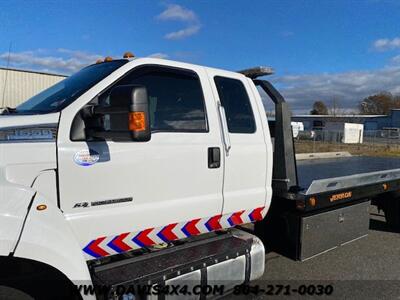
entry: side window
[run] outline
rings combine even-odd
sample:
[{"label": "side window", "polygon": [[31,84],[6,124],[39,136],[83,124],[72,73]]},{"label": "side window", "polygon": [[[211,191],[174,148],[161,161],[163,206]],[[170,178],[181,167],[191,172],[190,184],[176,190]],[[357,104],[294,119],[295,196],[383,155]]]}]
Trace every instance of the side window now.
[{"label": "side window", "polygon": [[[134,70],[129,74],[118,82],[117,85],[144,85],[147,89],[150,103],[150,120],[152,131],[197,132],[207,132],[207,123],[204,99],[202,89],[199,78],[195,72],[158,66],[145,66]],[[107,101],[109,91],[100,97],[100,101]]]},{"label": "side window", "polygon": [[253,114],[249,98],[243,83],[239,80],[217,76],[214,79],[221,103],[225,110],[227,121],[228,129],[230,133],[254,133],[256,128]]}]

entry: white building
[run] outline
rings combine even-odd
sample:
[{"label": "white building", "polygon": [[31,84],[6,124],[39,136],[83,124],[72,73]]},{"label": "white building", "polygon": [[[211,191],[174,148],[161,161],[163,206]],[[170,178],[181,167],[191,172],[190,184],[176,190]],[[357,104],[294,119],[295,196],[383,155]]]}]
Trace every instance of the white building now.
[{"label": "white building", "polygon": [[332,124],[336,123],[341,126],[345,123],[356,123],[364,125],[364,130],[368,131],[375,130],[381,130],[384,128],[389,127],[400,128],[400,109],[392,109],[389,115],[338,115],[334,116],[330,115],[295,115],[291,118],[293,122],[302,122],[304,125],[304,130],[310,130],[321,129],[332,130]]},{"label": "white building", "polygon": [[45,89],[64,79],[67,76],[40,72],[2,68],[0,66],[0,107],[7,106],[12,107],[16,106]]}]

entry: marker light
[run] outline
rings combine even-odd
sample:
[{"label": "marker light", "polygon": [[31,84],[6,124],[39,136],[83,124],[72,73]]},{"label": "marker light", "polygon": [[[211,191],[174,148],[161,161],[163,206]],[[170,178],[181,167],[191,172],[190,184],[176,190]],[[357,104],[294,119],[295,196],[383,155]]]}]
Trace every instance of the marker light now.
[{"label": "marker light", "polygon": [[142,131],[146,130],[146,117],[144,112],[130,112],[129,117],[129,130],[132,131]]},{"label": "marker light", "polygon": [[387,190],[389,187],[387,183],[384,183],[382,186],[384,190]]},{"label": "marker light", "polygon": [[134,56],[134,54],[133,53],[128,51],[129,52],[125,52],[123,56],[123,58],[133,58]]},{"label": "marker light", "polygon": [[102,59],[98,59],[96,62],[96,64],[99,64],[103,62],[103,60]]},{"label": "marker light", "polygon": [[313,208],[316,204],[316,198],[314,197],[310,197],[308,200],[309,203]]},{"label": "marker light", "polygon": [[43,204],[38,205],[36,208],[39,212],[40,211],[47,209],[47,205]]},{"label": "marker light", "polygon": [[114,59],[112,57],[108,56],[106,58],[105,56],[104,62],[110,62]]}]

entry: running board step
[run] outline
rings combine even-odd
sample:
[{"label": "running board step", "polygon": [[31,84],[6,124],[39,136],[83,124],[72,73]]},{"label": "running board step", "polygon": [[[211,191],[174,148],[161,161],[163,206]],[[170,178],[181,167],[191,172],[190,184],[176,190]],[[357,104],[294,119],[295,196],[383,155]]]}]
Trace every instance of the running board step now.
[{"label": "running board step", "polygon": [[261,241],[254,235],[235,229],[230,233],[213,236],[209,238],[191,242],[115,262],[92,267],[92,276],[93,284],[103,291],[102,287],[107,286],[110,293],[107,298],[116,293],[118,287],[123,286],[127,289],[139,285],[153,286],[171,284],[177,281],[190,279],[191,283],[195,282],[199,284],[226,284],[228,280],[233,285],[248,282],[261,276],[264,271],[264,247]]}]

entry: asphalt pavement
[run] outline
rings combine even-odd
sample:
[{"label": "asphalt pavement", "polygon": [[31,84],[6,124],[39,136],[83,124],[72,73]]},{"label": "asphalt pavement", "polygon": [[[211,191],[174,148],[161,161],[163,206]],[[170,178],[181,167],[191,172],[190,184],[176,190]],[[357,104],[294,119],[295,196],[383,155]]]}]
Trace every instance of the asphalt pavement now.
[{"label": "asphalt pavement", "polygon": [[[247,291],[247,295],[236,298],[254,299],[281,298],[298,299],[302,298],[329,299],[400,299],[400,233],[392,232],[386,225],[383,214],[373,208],[371,214],[370,228],[369,235],[360,239],[303,262],[295,261],[273,252],[267,253],[266,257],[265,272],[260,280],[252,283],[253,290]],[[324,291],[323,295],[316,295],[316,289]],[[332,293],[326,294],[331,291],[329,285],[333,289]],[[286,287],[281,289],[281,285]]]}]

